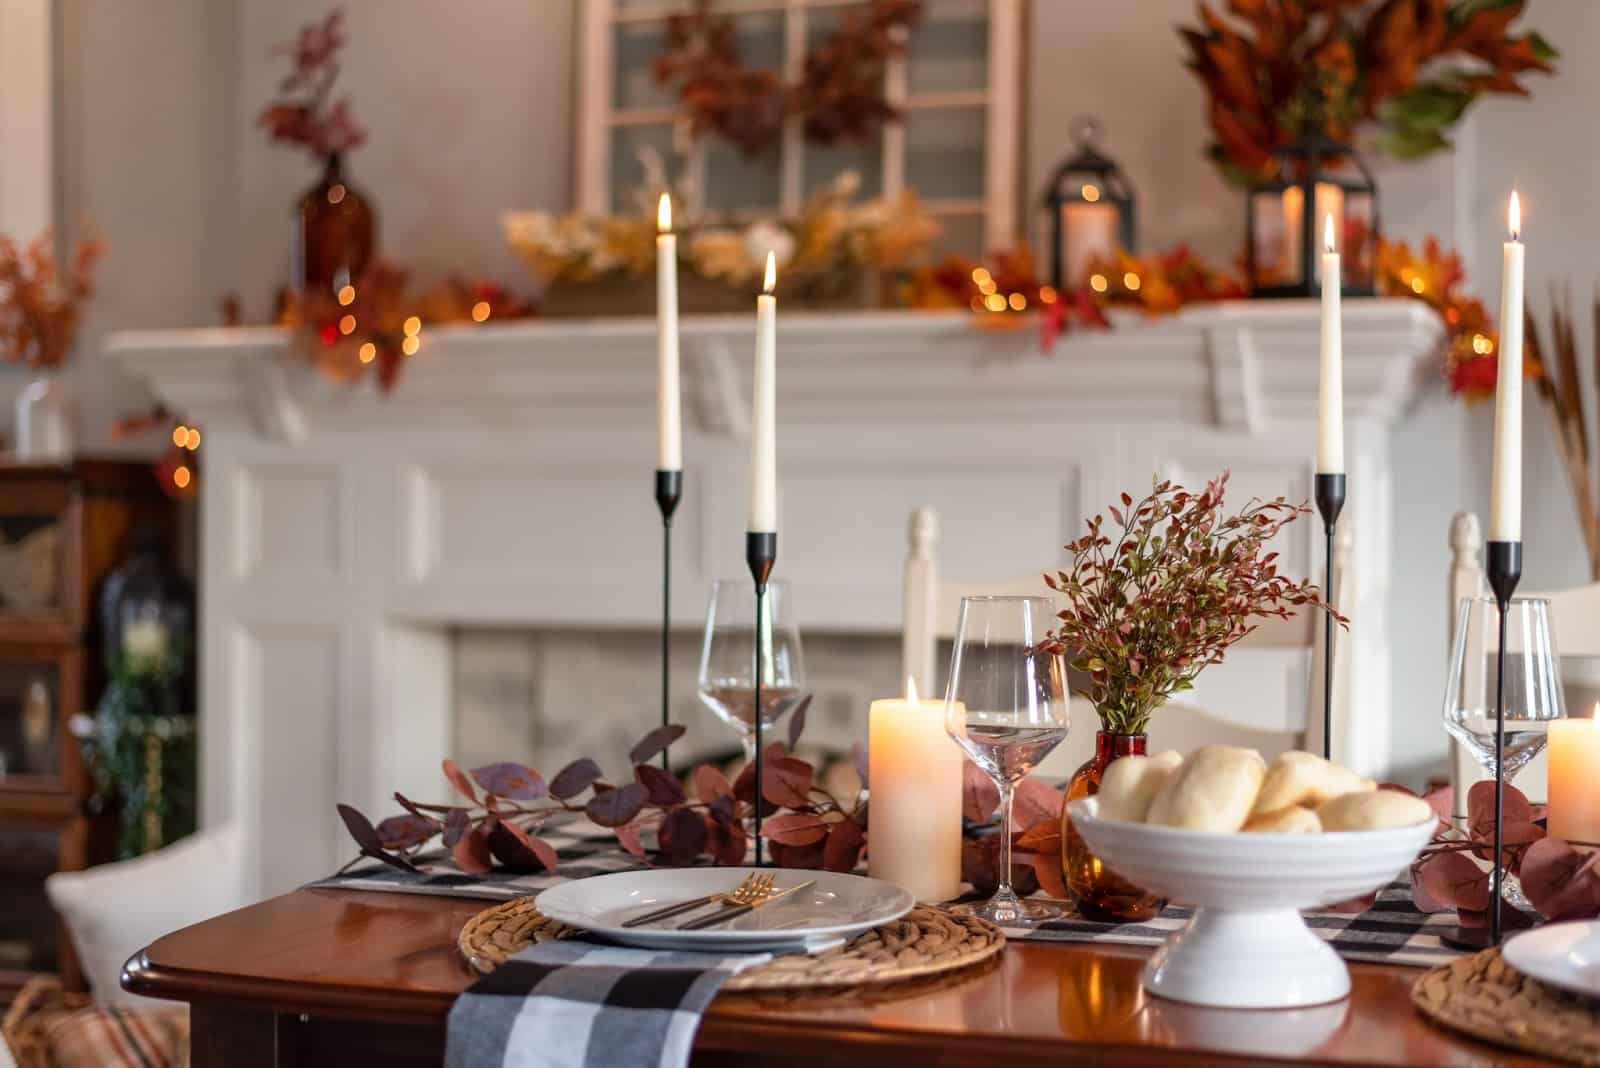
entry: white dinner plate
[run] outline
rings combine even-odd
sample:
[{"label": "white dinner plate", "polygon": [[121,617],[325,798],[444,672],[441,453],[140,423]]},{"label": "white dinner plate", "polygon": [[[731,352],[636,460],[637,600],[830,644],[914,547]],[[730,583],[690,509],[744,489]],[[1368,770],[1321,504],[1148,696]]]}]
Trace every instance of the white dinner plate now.
[{"label": "white dinner plate", "polygon": [[1537,980],[1589,997],[1600,997],[1600,919],[1551,924],[1518,934],[1507,941],[1502,952],[1505,961],[1515,969]]},{"label": "white dinner plate", "polygon": [[809,947],[846,938],[905,915],[915,904],[912,894],[891,883],[856,875],[796,869],[767,869],[776,876],[776,892],[814,880],[815,885],[710,929],[682,932],[675,927],[710,912],[713,906],[644,926],[625,928],[621,924],[630,918],[689,899],[731,891],[753,868],[720,868],[658,869],[602,875],[569,881],[543,891],[536,900],[540,913],[554,920],[624,944],[661,949],[757,951]]}]

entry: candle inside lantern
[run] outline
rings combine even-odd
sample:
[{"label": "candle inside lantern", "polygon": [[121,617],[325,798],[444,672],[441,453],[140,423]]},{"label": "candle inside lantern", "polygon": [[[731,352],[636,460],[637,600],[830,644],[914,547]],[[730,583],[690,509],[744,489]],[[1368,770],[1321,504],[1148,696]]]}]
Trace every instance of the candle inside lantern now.
[{"label": "candle inside lantern", "polygon": [[1340,256],[1335,244],[1334,215],[1325,215],[1324,240],[1321,269],[1321,339],[1318,430],[1316,472],[1324,474],[1341,474],[1345,472],[1343,430],[1342,389],[1341,267]]},{"label": "candle inside lantern", "polygon": [[676,235],[672,231],[671,201],[668,194],[662,193],[658,205],[657,275],[658,365],[658,470],[677,471],[682,469],[681,423],[681,403],[679,373],[679,344]]},{"label": "candle inside lantern", "polygon": [[1508,211],[1510,238],[1503,247],[1502,298],[1500,320],[1501,334],[1498,359],[1489,540],[1503,542],[1521,541],[1521,477],[1524,280],[1524,246],[1519,239],[1521,226],[1519,197],[1515,191],[1511,194]]},{"label": "candle inside lantern", "polygon": [[1119,249],[1118,231],[1119,209],[1105,200],[1098,186],[1086,183],[1081,190],[1083,200],[1064,203],[1061,208],[1062,214],[1060,233],[1063,244],[1063,281],[1069,286],[1075,287],[1084,284],[1095,261],[1111,263]]},{"label": "candle inside lantern", "polygon": [[[1552,721],[1548,728],[1548,833],[1554,838],[1600,844],[1600,719],[1573,718]],[[1596,706],[1596,715],[1600,717],[1600,705]]]},{"label": "candle inside lantern", "polygon": [[754,376],[751,433],[751,487],[748,532],[775,533],[777,512],[775,462],[775,357],[776,299],[773,293],[776,281],[775,255],[769,251],[766,264],[763,293],[757,297],[757,338]]},{"label": "candle inside lantern", "polygon": [[934,902],[952,899],[960,893],[962,829],[961,801],[963,753],[945,730],[945,702],[918,698],[914,680],[907,677],[905,698],[874,700],[869,708],[869,757],[870,813],[868,863],[870,875],[905,888],[920,901]]}]

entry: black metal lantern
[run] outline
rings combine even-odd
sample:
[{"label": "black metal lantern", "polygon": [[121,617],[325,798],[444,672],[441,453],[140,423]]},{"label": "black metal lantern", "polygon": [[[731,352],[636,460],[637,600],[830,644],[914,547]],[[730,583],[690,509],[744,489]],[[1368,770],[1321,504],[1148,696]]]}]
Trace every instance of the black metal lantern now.
[{"label": "black metal lantern", "polygon": [[182,685],[191,674],[194,645],[194,592],[188,581],[167,563],[161,532],[149,526],[136,530],[130,556],[107,578],[100,597],[100,612],[107,671],[114,675],[129,667],[137,672],[173,677]]},{"label": "black metal lantern", "polygon": [[1372,296],[1375,292],[1375,256],[1379,233],[1378,190],[1371,172],[1353,147],[1320,133],[1301,138],[1274,151],[1270,177],[1251,184],[1247,195],[1248,277],[1252,295],[1260,297],[1305,297],[1319,294],[1325,220],[1332,216],[1336,250],[1341,253],[1341,291],[1348,296]]},{"label": "black metal lantern", "polygon": [[[1103,131],[1099,120],[1084,115],[1073,120],[1069,132],[1076,152],[1058,167],[1049,184],[1044,201],[1050,216],[1052,282],[1060,292],[1083,285],[1089,277],[1092,262],[1112,259],[1119,250],[1134,251],[1135,198],[1130,184],[1116,163],[1099,152],[1097,146]],[[1097,288],[1104,290],[1104,279]]]}]

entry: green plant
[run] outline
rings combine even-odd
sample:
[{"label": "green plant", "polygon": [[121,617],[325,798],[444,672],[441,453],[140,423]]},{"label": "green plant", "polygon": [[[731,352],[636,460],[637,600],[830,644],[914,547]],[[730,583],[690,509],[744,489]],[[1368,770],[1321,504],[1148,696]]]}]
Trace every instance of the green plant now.
[{"label": "green plant", "polygon": [[1324,611],[1344,626],[1348,622],[1320,598],[1318,587],[1308,580],[1296,582],[1278,573],[1277,553],[1265,549],[1283,527],[1310,510],[1280,497],[1267,501],[1253,500],[1234,516],[1223,515],[1227,471],[1196,494],[1167,480],[1155,483],[1149,495],[1137,502],[1127,493],[1108,512],[1116,525],[1108,535],[1104,514],[1087,521],[1087,533],[1065,547],[1073,560],[1067,569],[1044,581],[1067,601],[1048,642],[1090,679],[1081,693],[1095,705],[1105,731],[1143,734],[1153,711],[1172,695],[1192,688],[1194,678],[1206,667],[1222,660],[1227,649],[1256,629],[1259,617],[1287,618],[1302,606]]}]

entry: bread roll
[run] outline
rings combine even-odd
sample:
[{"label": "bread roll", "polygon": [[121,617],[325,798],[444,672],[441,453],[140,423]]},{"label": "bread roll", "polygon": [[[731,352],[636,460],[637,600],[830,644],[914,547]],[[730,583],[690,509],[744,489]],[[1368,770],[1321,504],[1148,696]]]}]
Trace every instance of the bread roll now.
[{"label": "bread roll", "polygon": [[1317,813],[1325,831],[1375,830],[1411,826],[1435,819],[1431,806],[1421,799],[1395,790],[1376,790],[1347,794],[1331,799],[1318,808]]},{"label": "bread roll", "polygon": [[1294,806],[1316,807],[1331,799],[1345,794],[1374,788],[1373,784],[1348,769],[1309,752],[1287,751],[1278,756],[1269,767],[1259,793],[1252,808],[1252,816],[1272,813]]},{"label": "bread roll", "polygon": [[1292,806],[1272,812],[1251,816],[1242,829],[1248,833],[1300,833],[1315,834],[1322,831],[1322,824],[1315,812],[1307,808],[1296,806]]},{"label": "bread roll", "polygon": [[1265,763],[1255,750],[1219,745],[1201,747],[1169,778],[1152,802],[1147,817],[1149,823],[1194,830],[1228,833],[1239,831],[1248,816],[1265,774]]},{"label": "bread roll", "polygon": [[1104,774],[1097,796],[1099,800],[1098,811],[1100,818],[1136,822],[1144,821],[1154,797],[1183,761],[1181,754],[1169,750],[1153,756],[1124,756],[1112,762]]}]

